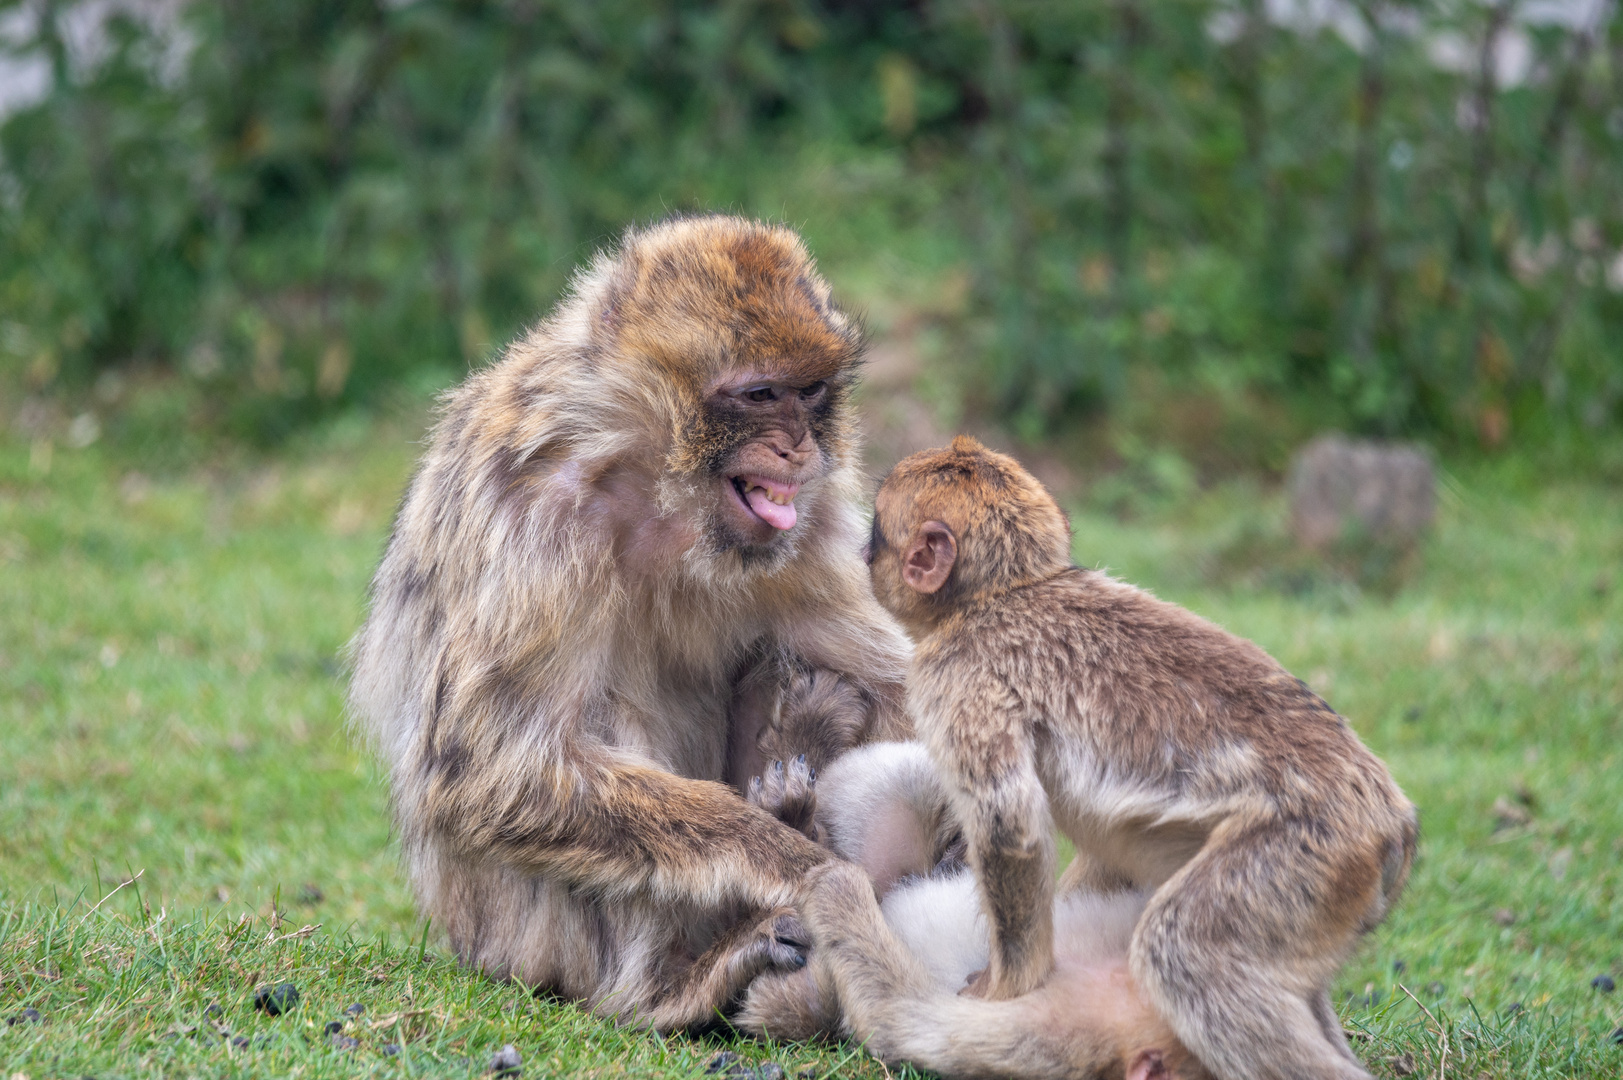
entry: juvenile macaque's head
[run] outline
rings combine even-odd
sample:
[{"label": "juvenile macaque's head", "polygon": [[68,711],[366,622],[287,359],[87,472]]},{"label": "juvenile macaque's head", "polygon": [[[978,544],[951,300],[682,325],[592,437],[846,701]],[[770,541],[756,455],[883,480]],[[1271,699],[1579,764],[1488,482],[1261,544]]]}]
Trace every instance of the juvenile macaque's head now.
[{"label": "juvenile macaque's head", "polygon": [[877,599],[916,635],[926,632],[959,604],[1043,579],[1070,566],[1070,531],[1065,517],[1047,490],[1011,457],[991,451],[972,438],[959,435],[948,449],[923,451],[901,461],[881,485],[876,500],[872,531],[866,554]]},{"label": "juvenile macaque's head", "polygon": [[832,304],[829,291],[796,233],[784,228],[733,217],[709,216],[672,220],[627,236],[616,258],[596,332],[626,369],[640,373],[639,392],[651,399],[652,412],[665,418],[662,509],[692,515],[706,551],[738,554],[746,563],[771,565],[793,552],[802,533],[817,529],[824,483],[839,467],[854,462],[854,435],[845,404],[864,345],[858,327]]}]

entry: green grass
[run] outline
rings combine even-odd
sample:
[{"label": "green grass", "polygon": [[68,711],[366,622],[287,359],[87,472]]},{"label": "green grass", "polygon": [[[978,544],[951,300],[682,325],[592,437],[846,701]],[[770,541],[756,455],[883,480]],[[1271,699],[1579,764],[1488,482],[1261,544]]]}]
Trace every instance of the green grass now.
[{"label": "green grass", "polygon": [[[473,1074],[508,1041],[525,1055],[527,1075],[694,1075],[717,1042],[620,1032],[575,1009],[458,971],[416,917],[392,846],[383,784],[342,726],[339,652],[361,614],[364,589],[417,447],[396,428],[355,426],[317,431],[274,461],[241,455],[148,478],[132,473],[104,446],[32,456],[29,445],[0,440],[0,1018],[37,1008],[43,1021],[0,1028],[0,1076]],[[1445,1031],[1447,1076],[1623,1076],[1623,1049],[1607,1039],[1623,1022],[1623,995],[1591,991],[1592,977],[1623,966],[1623,492],[1599,483],[1476,466],[1449,479],[1438,529],[1402,589],[1387,597],[1319,576],[1279,584],[1247,554],[1281,527],[1278,497],[1236,483],[1130,522],[1091,512],[1076,516],[1078,559],[1111,568],[1258,641],[1321,690],[1385,759],[1422,811],[1422,849],[1405,901],[1349,967],[1337,988],[1348,1026],[1366,1033],[1360,1050],[1380,1073],[1437,1075]],[[853,1050],[742,1044],[746,1057],[878,1078],[884,1071]],[[253,1012],[254,987],[286,980],[299,985],[303,1003],[282,1019]],[[352,1002],[367,1010],[344,1028],[360,1047],[333,1049],[322,1028]],[[1496,799],[1531,816],[1506,828],[1496,817]],[[1431,1019],[1397,988],[1400,981],[1427,1005]]]}]

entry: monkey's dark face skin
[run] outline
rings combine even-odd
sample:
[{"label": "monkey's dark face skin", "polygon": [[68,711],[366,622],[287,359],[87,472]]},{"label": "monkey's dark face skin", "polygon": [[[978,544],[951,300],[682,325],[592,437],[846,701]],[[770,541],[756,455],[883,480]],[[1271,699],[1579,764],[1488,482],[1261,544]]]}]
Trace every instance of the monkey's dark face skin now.
[{"label": "monkey's dark face skin", "polygon": [[745,553],[762,553],[782,543],[795,530],[804,507],[795,505],[804,487],[826,476],[831,464],[824,443],[844,390],[827,379],[803,380],[748,374],[727,380],[710,393],[695,436],[707,445],[706,464],[717,507],[713,519],[719,546]]}]

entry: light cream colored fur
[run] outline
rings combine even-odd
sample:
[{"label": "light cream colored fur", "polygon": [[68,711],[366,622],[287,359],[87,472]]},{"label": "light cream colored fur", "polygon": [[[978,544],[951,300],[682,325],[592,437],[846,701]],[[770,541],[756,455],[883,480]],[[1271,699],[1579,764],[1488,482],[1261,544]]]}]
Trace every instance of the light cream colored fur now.
[{"label": "light cream colored fur", "polygon": [[914,743],[879,743],[851,751],[829,766],[817,783],[817,817],[826,842],[853,864],[819,869],[803,911],[815,939],[810,968],[794,976],[766,976],[751,990],[741,1020],[745,1027],[783,1038],[845,1032],[886,1062],[915,1064],[954,1080],[982,1077],[1095,1078],[1204,1077],[1203,1071],[1139,994],[1127,966],[1129,937],[1148,896],[1141,892],[1066,891],[1053,900],[1054,970],[1042,987],[1011,1001],[993,1002],[958,995],[969,976],[987,965],[989,937],[975,878],[966,867],[936,867],[955,832],[947,791],[924,746]]}]

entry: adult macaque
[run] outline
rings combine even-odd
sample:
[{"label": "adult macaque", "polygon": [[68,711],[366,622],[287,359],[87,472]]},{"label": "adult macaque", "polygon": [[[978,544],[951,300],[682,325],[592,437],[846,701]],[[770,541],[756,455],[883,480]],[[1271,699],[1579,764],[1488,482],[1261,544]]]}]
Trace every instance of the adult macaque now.
[{"label": "adult macaque", "polygon": [[761,972],[804,964],[792,904],[805,874],[826,852],[734,790],[765,763],[756,745],[782,725],[826,759],[857,743],[908,734],[901,697],[909,643],[872,598],[861,561],[856,446],[847,400],[862,346],[859,331],[835,306],[799,239],[788,230],[730,217],[695,217],[632,232],[581,275],[555,313],[447,396],[373,584],[370,617],[355,640],[350,709],[388,764],[398,825],[418,901],[466,964],[588,1003],[599,1012],[663,1030],[712,1021]]},{"label": "adult macaque", "polygon": [[[1327,985],[1358,939],[1382,920],[1406,880],[1417,838],[1415,809],[1340,716],[1259,648],[1141,590],[1071,564],[1069,528],[1052,496],[1014,460],[961,437],[947,450],[922,452],[901,462],[879,490],[869,549],[874,592],[917,642],[907,690],[910,710],[944,780],[966,839],[991,937],[989,963],[966,991],[994,1002],[1019,1000],[1051,981],[1055,973],[1054,827],[1073,840],[1078,854],[1059,885],[1059,892],[1139,890],[1152,894],[1130,940],[1130,969],[1139,991],[1188,1049],[1222,1080],[1365,1079],[1328,998]],[[855,1021],[857,1033],[890,1020],[882,1000]],[[806,911],[818,947],[825,939],[820,899]]]}]

